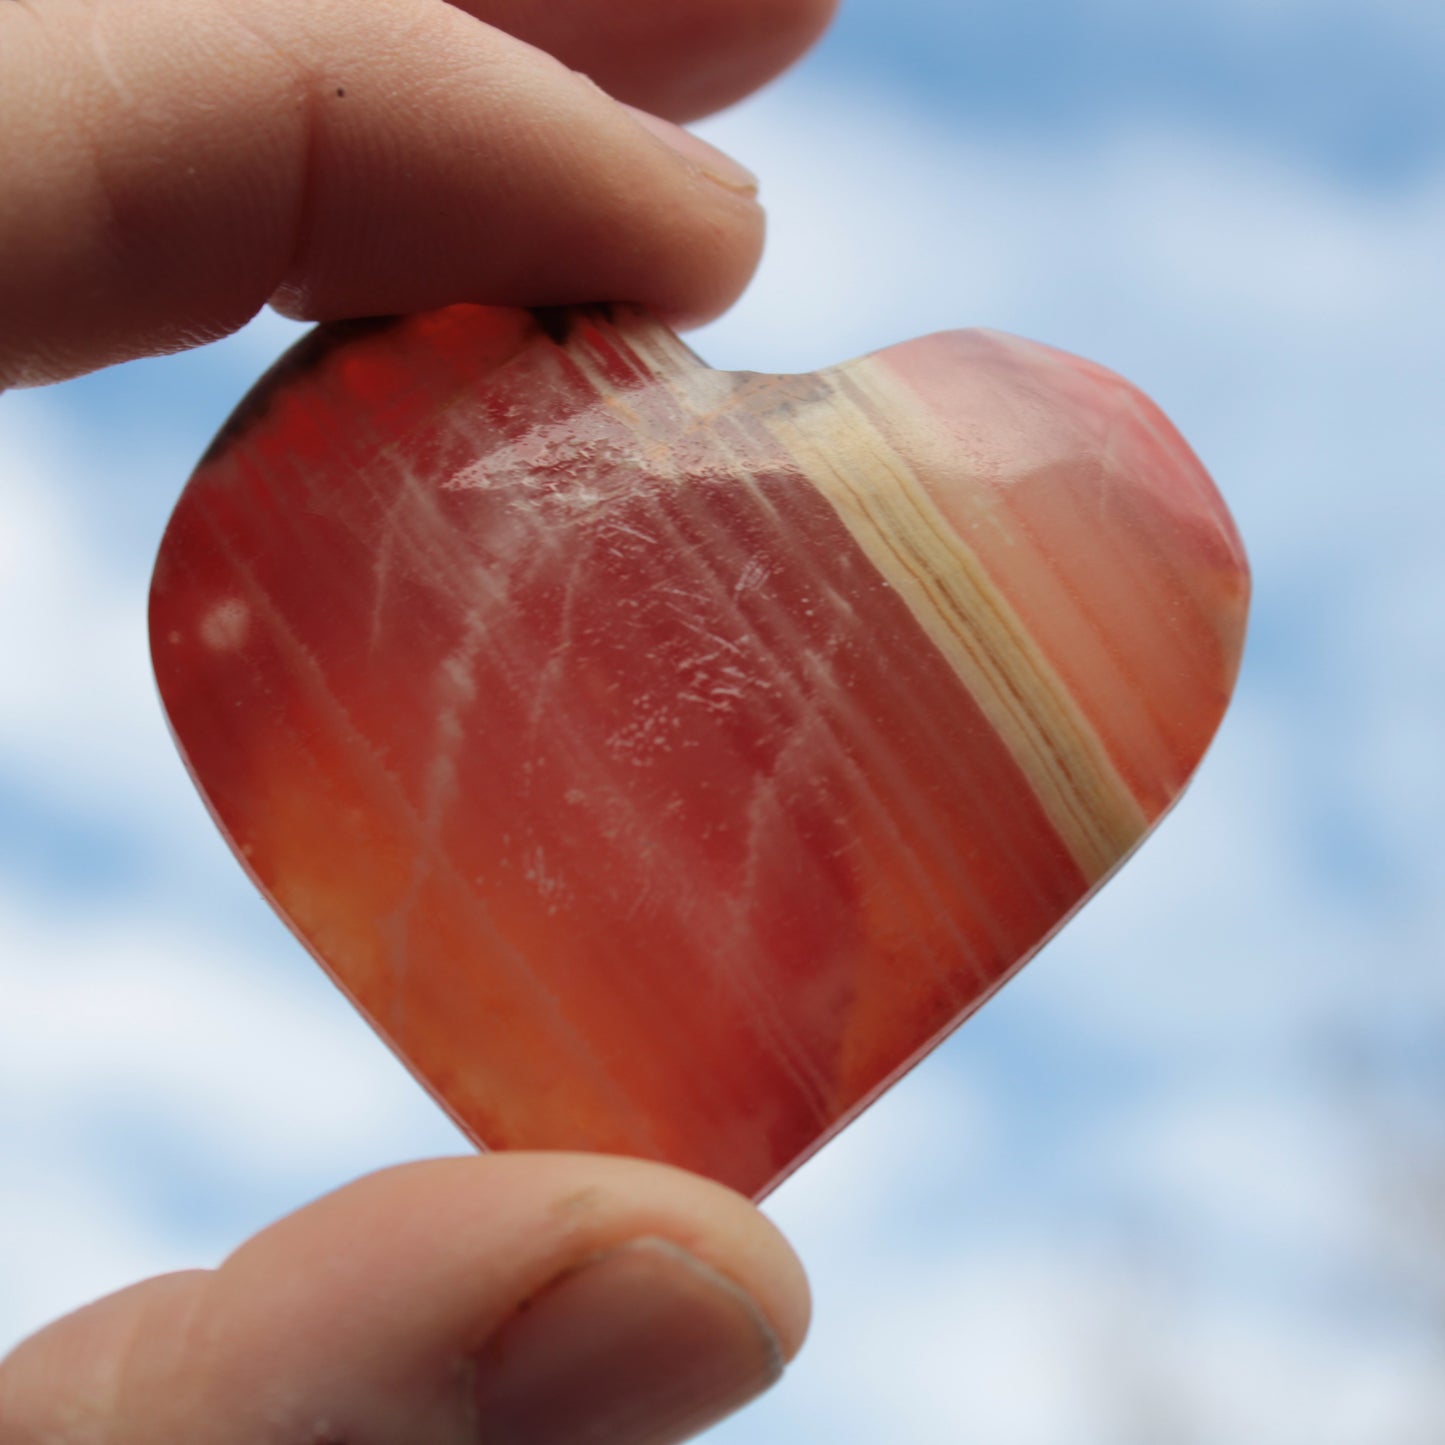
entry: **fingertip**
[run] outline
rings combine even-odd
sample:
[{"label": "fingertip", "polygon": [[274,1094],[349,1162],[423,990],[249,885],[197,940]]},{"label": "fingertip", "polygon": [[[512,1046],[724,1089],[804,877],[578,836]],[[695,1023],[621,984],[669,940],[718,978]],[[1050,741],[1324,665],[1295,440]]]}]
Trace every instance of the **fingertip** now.
[{"label": "fingertip", "polygon": [[667,119],[629,105],[623,107],[639,125],[695,170],[697,174],[728,192],[751,200],[757,198],[759,182],[755,174],[736,159],[690,131]]},{"label": "fingertip", "polygon": [[753,1299],[732,1281],[666,1239],[641,1238],[615,1248],[554,1280],[501,1327],[476,1359],[473,1386],[484,1439],[514,1445],[560,1445],[585,1439],[600,1445],[658,1445],[689,1438],[756,1397],[780,1378],[784,1360],[777,1336]]}]

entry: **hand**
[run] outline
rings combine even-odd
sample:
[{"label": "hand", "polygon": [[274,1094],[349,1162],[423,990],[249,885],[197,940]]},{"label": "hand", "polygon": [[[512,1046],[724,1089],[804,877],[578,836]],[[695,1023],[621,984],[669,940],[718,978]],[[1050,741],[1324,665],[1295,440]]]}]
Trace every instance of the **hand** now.
[{"label": "hand", "polygon": [[623,100],[676,119],[691,118],[747,93],[793,58],[824,25],[834,0],[563,0],[296,0],[2,0],[0,33],[0,386],[45,382],[135,356],[181,349],[234,331],[268,302],[301,320],[393,313],[459,301],[535,304],[621,299],[650,305],[678,325],[700,322],[727,308],[751,275],[762,243],[762,220],[750,176],[703,142],[612,100],[571,65]]},{"label": "hand", "polygon": [[[586,71],[612,95],[672,119],[688,119],[743,95],[791,60],[824,24],[833,0],[475,0],[459,9],[435,0],[191,0],[0,0],[0,386],[50,381],[123,359],[195,345],[238,328],[268,301],[294,317],[323,318],[402,311],[463,300],[537,305],[615,298],[648,304],[679,325],[706,319],[731,303],[756,264],[763,227],[752,184],[725,157],[651,116],[633,113],[569,67]],[[662,1166],[602,1157],[512,1154],[403,1166],[355,1183],[264,1230],[217,1269],[164,1276],[124,1290],[47,1327],[0,1364],[0,1441],[14,1445],[548,1445],[663,1445],[686,1438],[768,1386],[801,1343],[809,1311],[806,1281],[785,1242],[751,1204],[721,1187]]]},{"label": "hand", "polygon": [[0,1439],[7,1445],[578,1445],[664,1445],[685,1439],[769,1386],[801,1343],[809,1308],[801,1269],[780,1236],[745,1200],[722,1187],[662,1165],[584,1155],[507,1154],[404,1166],[363,1179],[266,1229],[214,1271],[192,1271],[150,1279],[68,1316],[23,1343],[0,1368]]}]

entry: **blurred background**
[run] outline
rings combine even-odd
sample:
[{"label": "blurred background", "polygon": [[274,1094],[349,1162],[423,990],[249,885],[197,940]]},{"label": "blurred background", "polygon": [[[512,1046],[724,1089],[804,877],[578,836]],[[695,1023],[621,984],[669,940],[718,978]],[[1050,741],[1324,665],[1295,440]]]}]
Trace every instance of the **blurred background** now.
[{"label": "blurred background", "polygon": [[[692,339],[715,365],[804,370],[931,330],[986,323],[1092,356],[1124,373],[1160,401],[1212,470],[1238,517],[1256,570],[1257,608],[1238,701],[1187,799],[1124,874],[988,1008],[768,1203],[812,1270],[818,1311],[813,1341],[781,1388],[709,1439],[842,1445],[1439,1445],[1445,1434],[1445,853],[1438,841],[1445,789],[1445,7],[1431,0],[851,0],[818,53],[755,100],[699,129],[761,172],[773,239],[757,283],[732,315]],[[170,504],[216,425],[296,328],[266,317],[226,344],[0,401],[0,1350],[51,1316],[146,1273],[215,1261],[265,1221],[367,1169],[460,1147],[458,1137],[251,893],[182,775],[153,696],[143,638],[148,569]]]}]

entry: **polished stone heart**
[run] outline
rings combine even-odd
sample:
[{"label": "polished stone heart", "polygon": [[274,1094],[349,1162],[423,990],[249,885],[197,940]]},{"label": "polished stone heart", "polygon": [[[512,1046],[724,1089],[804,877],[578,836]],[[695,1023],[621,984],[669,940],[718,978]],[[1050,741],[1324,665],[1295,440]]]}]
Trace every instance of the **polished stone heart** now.
[{"label": "polished stone heart", "polygon": [[1044,347],[985,332],[935,335],[813,376],[713,372],[646,315],[620,307],[548,312],[459,307],[409,319],[321,328],[292,351],[238,409],[189,483],[166,533],[152,589],[152,647],[163,700],[186,760],[220,827],[274,906],[393,1048],[479,1144],[611,1151],[668,1160],[761,1196],[935,1045],[1045,942],[1128,854],[1180,793],[1220,721],[1238,668],[1249,586],[1232,520],[1197,460],[1155,406],[1109,371]]}]

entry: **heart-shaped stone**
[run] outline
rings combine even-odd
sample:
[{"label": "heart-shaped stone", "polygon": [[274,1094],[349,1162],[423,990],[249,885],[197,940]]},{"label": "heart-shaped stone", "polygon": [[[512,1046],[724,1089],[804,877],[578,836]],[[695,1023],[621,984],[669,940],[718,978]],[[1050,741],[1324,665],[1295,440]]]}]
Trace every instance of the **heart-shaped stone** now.
[{"label": "heart-shaped stone", "polygon": [[942,333],[809,377],[713,372],[647,315],[621,307],[542,312],[464,306],[406,319],[325,327],[305,339],[255,388],[203,460],[170,521],[154,579],[150,628],[160,691],[180,746],[211,811],[259,887],[374,1026],[474,1139],[487,1146],[592,1149],[666,1159],[761,1196],[951,1031],[1078,909],[1177,797],[1219,723],[1237,671],[1247,604],[1247,566],[1232,522],[1205,472],[1157,408],[1109,371],[1046,348],[989,333]]}]

